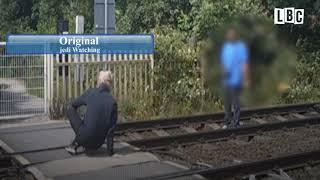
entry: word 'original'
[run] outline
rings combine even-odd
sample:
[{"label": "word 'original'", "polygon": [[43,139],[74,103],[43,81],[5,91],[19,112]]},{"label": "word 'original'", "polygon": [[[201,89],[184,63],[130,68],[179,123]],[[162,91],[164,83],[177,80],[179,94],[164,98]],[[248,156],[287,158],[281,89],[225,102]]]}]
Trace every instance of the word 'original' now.
[{"label": "word 'original'", "polygon": [[59,42],[62,45],[75,45],[77,47],[81,47],[83,45],[99,45],[99,41],[98,37],[88,38],[81,36],[83,37],[77,37],[73,36],[75,37],[60,37]]}]

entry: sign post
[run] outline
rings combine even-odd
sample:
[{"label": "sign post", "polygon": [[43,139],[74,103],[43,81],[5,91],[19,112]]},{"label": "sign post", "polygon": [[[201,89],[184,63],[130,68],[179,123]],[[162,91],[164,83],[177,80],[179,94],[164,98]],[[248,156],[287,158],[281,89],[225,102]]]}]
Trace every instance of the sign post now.
[{"label": "sign post", "polygon": [[84,32],[84,17],[80,15],[77,15],[76,18],[76,34],[83,34]]},{"label": "sign post", "polygon": [[94,3],[94,23],[95,33],[100,34],[111,34],[115,32],[115,0],[95,0]]},{"label": "sign post", "polygon": [[[84,73],[83,66],[78,63],[80,59],[80,62],[82,62],[82,59],[83,55],[79,54],[77,54],[75,59],[76,65],[75,74],[75,78],[77,82],[81,82],[82,84]],[[84,17],[80,15],[77,15],[76,18],[76,34],[83,34],[84,32]]]}]

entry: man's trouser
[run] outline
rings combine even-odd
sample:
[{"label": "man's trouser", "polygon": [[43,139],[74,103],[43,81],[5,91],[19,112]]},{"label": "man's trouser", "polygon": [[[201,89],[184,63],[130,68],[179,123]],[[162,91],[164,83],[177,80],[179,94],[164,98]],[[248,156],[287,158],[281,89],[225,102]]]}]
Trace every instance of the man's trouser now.
[{"label": "man's trouser", "polygon": [[234,87],[230,86],[226,86],[225,89],[224,107],[225,111],[225,119],[224,117],[225,122],[228,127],[236,127],[240,126],[240,98],[241,88],[240,86]]},{"label": "man's trouser", "polygon": [[113,152],[114,138],[114,132],[115,126],[114,126],[110,128],[107,134],[107,150],[109,155],[113,155],[114,151]]},{"label": "man's trouser", "polygon": [[[67,111],[67,118],[69,119],[71,126],[75,133],[76,137],[77,137],[79,130],[83,122],[76,110],[75,108],[69,107]],[[107,133],[107,150],[110,155],[114,154],[113,153],[113,144],[114,132],[115,126],[112,126]]]},{"label": "man's trouser", "polygon": [[69,109],[68,107],[67,114],[67,118],[69,119],[71,126],[75,133],[76,137],[77,137],[79,130],[79,129],[81,126],[83,122],[76,110],[75,108],[71,107]]}]

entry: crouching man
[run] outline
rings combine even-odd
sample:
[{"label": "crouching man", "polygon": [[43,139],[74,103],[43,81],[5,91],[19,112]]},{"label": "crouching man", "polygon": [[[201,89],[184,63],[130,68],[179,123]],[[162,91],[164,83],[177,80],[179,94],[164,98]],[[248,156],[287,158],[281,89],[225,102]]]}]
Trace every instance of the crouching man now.
[{"label": "crouching man", "polygon": [[[111,155],[113,154],[113,132],[115,128],[117,120],[117,104],[110,92],[110,89],[112,81],[112,75],[110,71],[100,71],[98,79],[98,87],[87,90],[84,94],[74,100],[70,106],[67,111],[67,118],[69,119],[71,126],[75,133],[75,138],[73,141],[66,149],[69,153],[76,154],[77,152],[77,148],[81,146],[87,151],[93,151],[101,147],[107,138],[107,144],[108,154]],[[86,112],[83,120],[82,120],[76,110],[82,105],[86,106]]]}]

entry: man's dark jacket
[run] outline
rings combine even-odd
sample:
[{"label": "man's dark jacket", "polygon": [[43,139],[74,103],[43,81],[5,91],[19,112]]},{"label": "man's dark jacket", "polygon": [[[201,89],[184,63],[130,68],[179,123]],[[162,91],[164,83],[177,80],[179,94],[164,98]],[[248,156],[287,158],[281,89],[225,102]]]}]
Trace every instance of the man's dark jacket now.
[{"label": "man's dark jacket", "polygon": [[117,120],[117,104],[116,102],[110,93],[110,88],[106,85],[103,84],[99,87],[90,89],[82,95],[73,101],[72,106],[77,109],[79,106],[86,105],[86,111],[83,123],[80,127],[78,133],[76,137],[76,141],[81,145],[87,148],[96,149],[100,147],[105,141],[106,136],[110,129],[115,127]]}]

